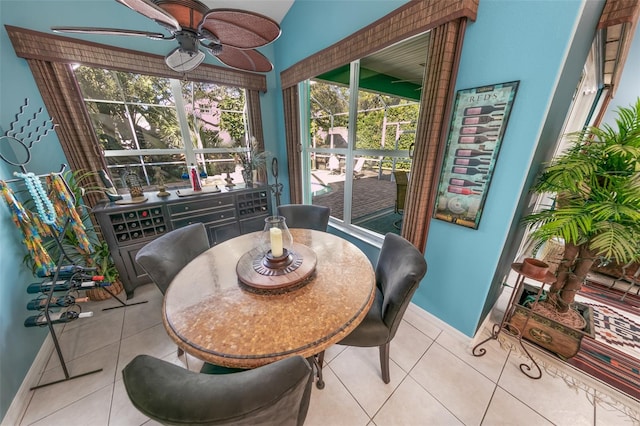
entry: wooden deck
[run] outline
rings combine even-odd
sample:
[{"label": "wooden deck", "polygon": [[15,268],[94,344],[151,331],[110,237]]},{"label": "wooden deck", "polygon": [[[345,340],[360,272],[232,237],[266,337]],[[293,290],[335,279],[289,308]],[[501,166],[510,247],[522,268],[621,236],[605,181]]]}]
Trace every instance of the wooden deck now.
[{"label": "wooden deck", "polygon": [[[380,180],[376,172],[365,171],[365,175],[361,178],[353,180],[352,222],[356,222],[360,219],[372,216],[376,214],[385,214],[394,210],[396,195],[396,183],[390,181],[390,174],[384,174]],[[326,206],[331,208],[331,215],[336,218],[344,220],[343,214],[344,208],[344,177],[342,176],[340,181],[336,179],[332,182],[325,182],[331,190],[328,193],[313,197],[313,204]]]}]

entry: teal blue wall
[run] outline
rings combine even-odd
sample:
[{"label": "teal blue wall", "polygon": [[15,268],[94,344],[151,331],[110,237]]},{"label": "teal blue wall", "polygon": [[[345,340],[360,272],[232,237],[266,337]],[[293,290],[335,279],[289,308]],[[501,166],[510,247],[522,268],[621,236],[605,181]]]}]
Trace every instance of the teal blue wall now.
[{"label": "teal blue wall", "polygon": [[[551,114],[550,108],[555,92],[560,89],[571,94],[575,89],[592,40],[597,16],[580,37],[587,40],[581,52],[572,52],[573,58],[568,56],[583,5],[581,1],[480,1],[477,21],[467,27],[455,90],[517,80],[520,82],[478,229],[474,230],[434,219],[431,224],[426,253],[429,269],[424,285],[414,298],[414,302],[469,336],[474,334],[488,306],[492,305],[503,279],[495,270],[502,268],[501,256],[521,215],[523,193],[527,192],[531,168],[537,169],[541,159],[536,153],[540,144],[551,148],[559,134],[559,127],[542,142],[541,136],[546,120],[563,120],[570,105],[570,97],[565,99],[559,110]],[[569,58],[579,64],[563,87],[556,87]],[[515,260],[512,253],[504,273],[508,273],[508,265]],[[490,293],[494,299],[486,299]]]},{"label": "teal blue wall", "polygon": [[[506,242],[518,213],[519,205],[544,122],[571,45],[584,2],[577,0],[567,0],[562,2],[481,0],[477,21],[469,24],[465,36],[456,90],[497,83],[519,80],[520,85],[478,231],[436,220],[432,220],[425,256],[429,266],[428,272],[413,300],[420,306],[469,336],[474,335],[486,306],[494,302],[496,295],[490,291],[500,284],[494,277]],[[348,1],[333,2],[297,0],[283,22],[283,38],[275,47],[278,68],[284,69],[304,58],[332,44],[404,3]],[[587,50],[583,49],[578,60],[585,61]],[[573,79],[574,89],[579,77],[579,69]],[[590,40],[594,34],[580,34]]]},{"label": "teal blue wall", "polygon": [[[566,77],[567,87],[557,88],[568,61],[584,61],[587,52],[571,52],[575,39],[592,39],[595,24],[576,27],[585,3],[602,3],[597,1],[567,0],[562,1],[526,0],[515,1],[481,0],[477,22],[468,24],[456,87],[460,89],[515,80],[521,81],[479,228],[472,230],[436,220],[432,221],[426,252],[429,271],[413,301],[467,335],[473,335],[499,284],[496,271],[503,263],[505,245],[514,232],[532,170],[538,167],[541,134],[552,116],[563,117],[562,107],[553,112],[554,95],[560,90],[572,90],[579,77],[579,71]],[[283,36],[272,45],[260,50],[276,64],[276,70],[267,76],[268,92],[262,98],[266,147],[280,159],[281,182],[286,183],[286,157],[281,94],[279,88],[279,72],[376,20],[406,2],[402,0],[297,0],[282,24]],[[21,267],[23,250],[6,208],[0,206],[0,270],[4,271],[0,288],[0,343],[3,349],[0,364],[0,418],[4,415],[46,334],[41,330],[25,329],[22,325],[26,312],[22,309],[25,302],[24,285],[31,280],[30,273]],[[51,25],[87,25],[158,30],[157,25],[111,0],[44,1],[28,0],[0,0],[0,23],[47,31]],[[43,104],[25,61],[16,57],[3,27],[0,31],[0,125],[4,132],[26,96],[37,108]],[[37,173],[48,172],[64,160],[57,138],[52,134],[36,149],[30,169]],[[135,38],[84,36],[83,39],[164,54],[172,48],[171,44]],[[0,179],[10,178],[12,170],[0,163]],[[363,247],[371,260],[377,257],[376,249]],[[285,185],[284,202],[288,201],[288,189]],[[209,58],[207,63],[216,64],[215,59]]]},{"label": "teal blue wall", "polygon": [[[22,237],[12,222],[10,213],[4,202],[0,200],[0,281],[0,346],[2,352],[0,356],[0,418],[4,416],[25,376],[47,333],[45,329],[24,328],[23,321],[28,315],[25,307],[29,298],[25,291],[26,285],[35,280],[29,270],[23,266],[22,259],[26,253],[21,242]],[[3,26],[0,32],[0,134],[5,135],[27,97],[31,103],[26,112],[33,114],[44,105],[26,62],[15,57],[6,33]],[[33,158],[28,168],[39,174],[50,170],[54,163],[57,169],[65,160],[56,136],[51,134],[42,140],[33,151]],[[2,1],[0,5],[0,20],[1,24],[19,22],[27,27],[28,17],[24,7],[16,8],[18,2]],[[13,179],[12,174],[16,169],[0,160],[0,179]],[[33,13],[41,18],[47,16]],[[8,152],[3,151],[7,157]]]}]

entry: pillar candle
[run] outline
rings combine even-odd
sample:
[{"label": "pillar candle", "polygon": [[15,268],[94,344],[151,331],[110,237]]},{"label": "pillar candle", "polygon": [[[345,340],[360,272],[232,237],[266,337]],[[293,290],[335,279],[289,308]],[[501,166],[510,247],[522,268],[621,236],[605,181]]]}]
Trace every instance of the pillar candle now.
[{"label": "pillar candle", "polygon": [[273,227],[270,230],[270,240],[272,256],[279,257],[283,255],[283,243],[282,232],[279,228]]}]

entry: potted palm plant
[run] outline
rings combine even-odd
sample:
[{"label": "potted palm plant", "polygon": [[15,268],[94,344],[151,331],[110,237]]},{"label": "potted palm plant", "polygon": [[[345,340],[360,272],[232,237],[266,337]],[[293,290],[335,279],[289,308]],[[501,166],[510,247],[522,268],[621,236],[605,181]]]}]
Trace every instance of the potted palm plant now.
[{"label": "potted palm plant", "polygon": [[532,189],[536,194],[551,193],[553,202],[541,210],[525,217],[523,221],[532,229],[529,236],[535,243],[540,244],[555,239],[564,240],[564,252],[556,273],[556,280],[549,290],[548,301],[560,314],[569,310],[588,273],[597,259],[623,264],[638,258],[640,235],[640,97],[635,104],[627,108],[618,108],[614,126],[605,124],[600,127],[591,127],[571,135],[571,145],[565,152],[546,165]]}]

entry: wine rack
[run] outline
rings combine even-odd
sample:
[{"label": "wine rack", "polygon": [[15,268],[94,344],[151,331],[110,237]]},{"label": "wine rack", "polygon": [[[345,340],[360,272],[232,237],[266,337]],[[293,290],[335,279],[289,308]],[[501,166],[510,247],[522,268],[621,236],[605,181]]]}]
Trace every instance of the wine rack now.
[{"label": "wine rack", "polygon": [[237,195],[238,213],[241,218],[244,218],[257,215],[263,215],[269,212],[269,200],[268,191],[264,190]]},{"label": "wine rack", "polygon": [[143,238],[159,236],[167,231],[163,211],[161,207],[144,208],[120,213],[109,214],[109,219],[116,238],[119,242],[124,242]]},{"label": "wine rack", "polygon": [[[31,387],[30,391],[40,388],[102,371],[102,368],[73,376],[69,372],[57,336],[54,324],[61,324],[73,321],[77,319],[93,316],[93,312],[83,312],[78,304],[82,299],[72,296],[80,290],[103,285],[104,277],[95,275],[95,269],[74,265],[60,266],[63,260],[71,261],[63,250],[57,265],[52,275],[39,275],[44,281],[27,286],[27,294],[40,294],[36,298],[31,300],[26,306],[27,310],[32,311],[30,316],[25,319],[24,327],[48,327],[65,378]],[[61,234],[66,230],[69,224],[67,220]],[[54,298],[54,293],[59,294]],[[60,236],[54,236],[57,240]],[[89,299],[84,297],[84,301]]]}]

